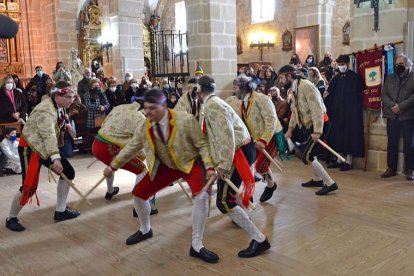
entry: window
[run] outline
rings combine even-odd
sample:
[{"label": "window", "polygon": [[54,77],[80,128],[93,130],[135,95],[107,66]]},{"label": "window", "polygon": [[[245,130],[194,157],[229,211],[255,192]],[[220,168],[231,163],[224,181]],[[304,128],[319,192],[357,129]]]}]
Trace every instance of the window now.
[{"label": "window", "polygon": [[251,0],[251,9],[252,13],[251,16],[252,18],[251,22],[252,24],[257,23],[265,22],[274,20],[275,6],[275,0]]},{"label": "window", "polygon": [[175,4],[175,29],[180,31],[182,32],[186,32],[186,14],[185,3],[184,1],[180,1]]}]

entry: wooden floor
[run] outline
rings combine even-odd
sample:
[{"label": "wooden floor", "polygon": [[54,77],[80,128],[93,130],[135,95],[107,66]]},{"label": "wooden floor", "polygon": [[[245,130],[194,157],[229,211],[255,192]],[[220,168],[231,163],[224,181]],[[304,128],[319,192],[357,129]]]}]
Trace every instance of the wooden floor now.
[{"label": "wooden floor", "polygon": [[[26,206],[21,213],[20,220],[28,229],[21,233],[14,233],[3,227],[12,197],[20,186],[20,176],[10,176],[0,179],[0,215],[3,224],[0,228],[0,275],[227,275],[414,275],[414,186],[401,175],[385,181],[379,177],[380,172],[364,172],[358,169],[342,173],[336,170],[329,170],[339,186],[339,192],[322,198],[314,195],[315,189],[300,187],[300,183],[309,179],[310,169],[298,161],[286,161],[284,174],[277,173],[278,188],[273,198],[267,204],[257,204],[257,209],[251,212],[252,219],[270,240],[272,247],[268,253],[254,259],[239,259],[236,252],[247,247],[249,242],[247,234],[231,223],[229,218],[220,214],[216,207],[212,208],[205,235],[205,245],[220,255],[219,264],[208,264],[188,256],[191,238],[191,205],[178,186],[170,187],[158,194],[157,203],[160,213],[152,217],[154,238],[133,246],[125,246],[125,239],[138,229],[138,220],[132,217],[132,202],[130,194],[134,176],[127,172],[117,172],[115,182],[122,192],[110,202],[103,199],[107,186],[103,183],[91,196],[93,206],[81,205],[78,209],[83,213],[78,219],[54,224],[53,216],[56,199],[56,186],[54,182],[48,183],[46,170],[42,169],[41,181],[38,193],[41,203],[40,209],[34,205]],[[74,181],[84,193],[97,181],[103,168],[102,164],[97,163],[89,169],[85,167],[93,160],[89,157],[71,159],[78,175]],[[78,197],[72,190],[69,196],[69,203],[73,205]],[[265,185],[258,183],[255,198],[259,197]]]}]

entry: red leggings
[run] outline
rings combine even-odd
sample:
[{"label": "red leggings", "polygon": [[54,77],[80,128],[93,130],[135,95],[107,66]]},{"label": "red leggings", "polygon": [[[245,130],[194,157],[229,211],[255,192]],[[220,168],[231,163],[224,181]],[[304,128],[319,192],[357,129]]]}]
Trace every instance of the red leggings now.
[{"label": "red leggings", "polygon": [[[116,145],[103,142],[97,139],[95,139],[92,146],[92,152],[95,157],[100,161],[107,165],[109,165],[117,154],[118,154],[121,149],[120,147]],[[135,174],[140,174],[146,167],[142,160],[141,161],[138,157],[134,157],[129,161],[121,167],[121,168],[131,172]]]},{"label": "red leggings", "polygon": [[206,172],[203,166],[199,161],[195,161],[192,169],[189,174],[187,174],[181,171],[169,168],[162,163],[160,163],[156,172],[153,180],[150,179],[149,173],[146,174],[139,184],[134,187],[132,194],[135,196],[145,200],[149,199],[150,197],[160,190],[166,187],[170,184],[182,178],[188,183],[191,189],[193,197],[195,196],[202,190],[206,174]]}]

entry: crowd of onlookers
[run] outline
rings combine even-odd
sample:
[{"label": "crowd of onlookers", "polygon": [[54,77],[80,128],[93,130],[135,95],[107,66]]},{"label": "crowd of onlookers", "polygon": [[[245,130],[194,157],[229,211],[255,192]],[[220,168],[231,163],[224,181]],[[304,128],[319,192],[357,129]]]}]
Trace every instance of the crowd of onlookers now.
[{"label": "crowd of onlookers", "polygon": [[[360,76],[351,70],[349,55],[341,55],[336,59],[332,59],[331,54],[327,51],[319,63],[312,54],[302,63],[296,54],[292,55],[289,63],[295,67],[300,77],[313,83],[322,97],[327,110],[327,114],[332,126],[327,142],[347,160],[342,163],[327,152],[319,157],[328,163],[328,168],[340,168],[343,172],[353,168],[352,157],[364,157],[365,151],[362,99],[365,87]],[[145,92],[148,88],[159,87],[166,95],[169,108],[173,109],[184,92],[182,88],[185,79],[166,79],[151,82],[146,74],[139,79],[133,77],[132,73],[127,72],[121,84],[113,77],[106,78],[90,69],[86,68],[80,81],[71,85],[77,86],[78,98],[69,109],[66,118],[74,131],[65,134],[64,145],[61,150],[66,157],[71,157],[76,147],[81,152],[89,153],[94,135],[95,136],[103,119],[115,106],[136,101],[141,103]],[[411,61],[404,56],[398,56],[395,64],[400,67],[393,76],[386,79],[383,96],[384,115],[387,119],[387,135],[391,138],[388,142],[388,169],[381,177],[390,177],[396,174],[396,159],[398,155],[398,143],[401,131],[404,137],[404,150],[407,179],[414,180],[413,169],[410,164],[414,153],[411,147],[414,124],[410,115],[412,110],[411,98],[414,82],[411,70]],[[72,82],[71,75],[62,62],[58,62],[51,78],[40,66],[35,67],[36,73],[24,87],[17,75],[9,75],[3,79],[0,90],[0,123],[24,123],[27,117],[37,104],[49,95],[54,83],[61,81]],[[278,118],[286,132],[290,117],[290,105],[294,93],[279,83],[276,71],[271,65],[255,65],[240,68],[238,74],[246,74],[256,86],[256,91],[268,95],[275,106]],[[10,161],[5,167],[18,173],[13,164],[13,159],[10,155],[11,150],[2,149],[0,153],[0,169],[7,155]],[[6,129],[10,132],[5,134],[4,147],[15,145],[13,129]],[[295,140],[300,144],[300,129],[294,131]],[[204,73],[200,67],[195,72],[196,78]],[[76,143],[81,135],[82,143]]]},{"label": "crowd of onlookers", "polygon": [[[181,93],[181,89],[169,79],[162,80],[161,84],[157,81],[151,82],[146,75],[139,79],[133,78],[132,73],[126,73],[123,83],[118,83],[114,77],[105,78],[102,73],[97,75],[101,78],[96,77],[97,73],[88,68],[84,70],[83,77],[77,84],[73,83],[70,71],[66,69],[62,62],[58,62],[54,72],[50,75],[44,72],[40,65],[35,68],[36,73],[28,82],[25,87],[17,75],[8,75],[2,79],[0,90],[0,124],[10,124],[11,128],[6,127],[0,137],[5,143],[9,141],[7,131],[19,131],[32,111],[41,101],[49,96],[54,84],[62,81],[72,83],[77,89],[78,96],[67,112],[67,122],[75,132],[67,132],[64,136],[64,144],[60,152],[67,157],[72,157],[75,149],[85,153],[90,153],[90,148],[93,141],[93,136],[97,133],[99,126],[103,119],[115,106],[136,101],[140,103],[147,88],[160,87],[168,96],[168,104],[170,108],[174,107]],[[13,159],[8,150],[1,148],[0,153],[0,176],[6,173],[21,173],[12,167]],[[17,150],[18,137],[14,144]],[[20,127],[12,128],[17,123]],[[17,135],[11,135],[12,139]]]}]

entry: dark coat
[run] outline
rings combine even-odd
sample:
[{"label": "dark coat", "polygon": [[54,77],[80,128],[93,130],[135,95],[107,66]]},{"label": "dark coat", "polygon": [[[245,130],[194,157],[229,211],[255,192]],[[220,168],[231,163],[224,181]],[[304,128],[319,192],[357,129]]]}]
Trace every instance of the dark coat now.
[{"label": "dark coat", "polygon": [[7,123],[16,122],[16,119],[12,117],[12,113],[19,112],[21,118],[25,119],[27,112],[27,104],[26,97],[20,92],[16,90],[13,90],[14,97],[16,105],[16,109],[15,111],[12,103],[10,99],[5,93],[4,90],[0,91],[0,123]]},{"label": "dark coat", "polygon": [[400,112],[398,116],[398,120],[410,120],[414,119],[414,73],[409,71],[409,74],[404,77],[400,79],[399,75],[395,73],[394,75],[388,76],[384,83],[382,91],[383,117],[390,119],[396,119],[397,115],[393,112],[392,112],[391,108],[397,103],[400,109]]},{"label": "dark coat", "polygon": [[363,120],[363,95],[364,85],[360,76],[349,69],[347,72],[339,74],[332,79],[328,89],[329,95],[326,99],[328,109],[328,113],[331,123],[331,129],[328,140],[331,147],[340,153],[347,154],[357,157],[364,157],[365,153],[364,125]]}]

